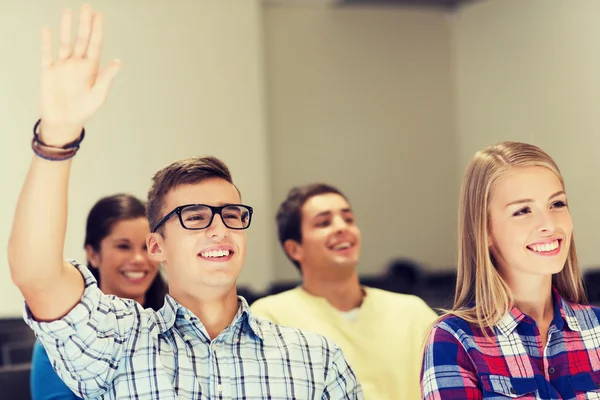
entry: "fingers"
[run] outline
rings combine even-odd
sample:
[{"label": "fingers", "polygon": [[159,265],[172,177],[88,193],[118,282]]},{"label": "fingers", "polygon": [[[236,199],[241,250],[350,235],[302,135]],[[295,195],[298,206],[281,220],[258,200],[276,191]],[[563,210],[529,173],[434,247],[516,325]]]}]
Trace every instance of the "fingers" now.
[{"label": "fingers", "polygon": [[63,60],[67,58],[71,55],[71,41],[72,19],[72,10],[65,10],[62,16],[60,28],[59,39],[58,59]]},{"label": "fingers", "polygon": [[100,72],[92,89],[92,93],[96,98],[98,105],[102,104],[107,95],[111,85],[114,79],[118,73],[121,67],[121,62],[118,60],[114,60],[110,63]]},{"label": "fingers", "polygon": [[91,34],[87,50],[87,58],[99,64],[100,59],[103,37],[103,18],[102,14],[98,13],[94,13],[92,17],[91,28]]},{"label": "fingers", "polygon": [[75,44],[73,50],[73,55],[79,57],[83,57],[87,51],[88,45],[90,38],[90,34],[92,27],[92,10],[90,5],[86,4],[81,7],[78,30],[76,39]]},{"label": "fingers", "polygon": [[53,60],[52,51],[51,32],[49,27],[44,27],[41,32],[41,57],[42,67],[45,68],[49,67],[52,63]]}]

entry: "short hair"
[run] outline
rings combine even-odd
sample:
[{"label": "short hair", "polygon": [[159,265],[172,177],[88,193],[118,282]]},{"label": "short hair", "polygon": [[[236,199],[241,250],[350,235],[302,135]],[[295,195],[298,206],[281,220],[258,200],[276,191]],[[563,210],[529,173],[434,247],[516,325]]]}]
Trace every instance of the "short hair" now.
[{"label": "short hair", "polygon": [[[192,184],[196,184],[212,178],[219,178],[233,184],[232,176],[227,166],[224,162],[213,156],[204,156],[200,157],[190,158],[177,161],[165,167],[156,173],[153,178],[151,187],[148,194],[147,217],[152,231],[161,219],[166,195],[171,191],[181,185]],[[159,227],[158,232],[163,235],[163,227]]]},{"label": "short hair", "polygon": [[278,238],[284,252],[290,261],[300,270],[300,266],[298,262],[292,259],[285,249],[284,243],[288,240],[293,240],[299,243],[303,242],[301,229],[302,219],[302,208],[307,201],[313,197],[325,194],[338,194],[347,200],[346,196],[337,188],[331,185],[323,183],[312,183],[302,186],[293,187],[288,193],[287,197],[280,205],[276,215],[276,219],[278,231]]}]

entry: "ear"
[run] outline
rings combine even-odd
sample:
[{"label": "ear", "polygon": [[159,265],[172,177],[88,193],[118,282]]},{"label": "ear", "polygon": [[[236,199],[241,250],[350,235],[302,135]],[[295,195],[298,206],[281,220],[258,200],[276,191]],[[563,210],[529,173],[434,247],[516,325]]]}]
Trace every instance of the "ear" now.
[{"label": "ear", "polygon": [[284,242],[284,248],[288,256],[298,263],[301,263],[303,256],[302,245],[296,241],[291,239],[289,239]]},{"label": "ear", "polygon": [[92,267],[97,268],[99,267],[101,258],[99,253],[94,250],[92,246],[88,244],[88,245],[85,246],[86,255],[88,260]]},{"label": "ear", "polygon": [[146,238],[146,242],[148,254],[151,259],[156,262],[161,263],[165,262],[165,254],[163,248],[164,242],[164,238],[158,233],[150,233]]}]

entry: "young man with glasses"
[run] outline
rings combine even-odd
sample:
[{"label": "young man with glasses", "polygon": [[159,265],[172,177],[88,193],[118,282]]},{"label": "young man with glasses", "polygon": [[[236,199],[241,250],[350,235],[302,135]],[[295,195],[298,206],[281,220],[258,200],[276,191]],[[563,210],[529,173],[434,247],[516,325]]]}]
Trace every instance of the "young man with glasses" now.
[{"label": "young man with glasses", "polygon": [[360,256],[361,233],[356,223],[353,211],[347,199],[339,189],[327,184],[315,183],[292,189],[280,206],[277,215],[279,240],[286,254],[302,274],[302,285],[291,290],[257,300],[251,307],[253,313],[267,318],[278,324],[309,330],[327,336],[342,348],[363,387],[366,399],[420,399],[420,371],[422,360],[422,350],[427,331],[437,317],[436,313],[422,300],[416,296],[394,293],[369,287],[361,286],[356,269]]},{"label": "young man with glasses", "polygon": [[114,62],[98,75],[102,32],[102,16],[84,5],[74,47],[70,43],[72,14],[66,11],[61,24],[58,60],[52,58],[49,31],[45,30],[42,39],[41,118],[36,125],[32,147],[35,153],[17,205],[8,251],[11,276],[26,300],[25,318],[46,350],[59,376],[78,395],[84,398],[123,399],[363,399],[362,390],[339,348],[321,335],[284,327],[253,317],[245,300],[237,296],[235,283],[244,262],[246,250],[246,230],[251,224],[252,208],[243,204],[226,165],[214,157],[193,158],[173,163],[155,174],[148,198],[148,217],[152,232],[146,240],[150,256],[164,265],[169,279],[169,294],[159,312],[142,308],[137,302],[104,295],[84,265],[62,261],[67,215],[67,189],[72,158],[76,154],[84,135],[83,126],[104,102],[111,82],[118,72],[119,64]]}]

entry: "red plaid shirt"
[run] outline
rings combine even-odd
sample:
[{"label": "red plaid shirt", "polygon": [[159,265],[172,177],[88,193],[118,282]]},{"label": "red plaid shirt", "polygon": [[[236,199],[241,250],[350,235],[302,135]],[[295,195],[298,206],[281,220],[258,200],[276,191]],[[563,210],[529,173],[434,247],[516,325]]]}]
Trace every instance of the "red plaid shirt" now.
[{"label": "red plaid shirt", "polygon": [[529,399],[600,399],[600,308],[567,302],[553,289],[554,317],[549,329],[546,346],[543,350],[539,329],[533,319],[519,311],[516,307],[497,324],[490,339],[486,339],[482,330],[455,316],[446,317],[436,324],[427,341],[421,374],[422,395],[425,400],[461,399],[504,399],[508,398]]}]

